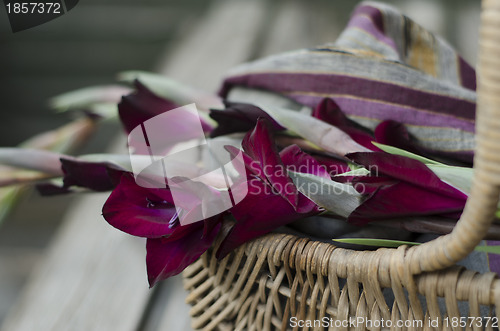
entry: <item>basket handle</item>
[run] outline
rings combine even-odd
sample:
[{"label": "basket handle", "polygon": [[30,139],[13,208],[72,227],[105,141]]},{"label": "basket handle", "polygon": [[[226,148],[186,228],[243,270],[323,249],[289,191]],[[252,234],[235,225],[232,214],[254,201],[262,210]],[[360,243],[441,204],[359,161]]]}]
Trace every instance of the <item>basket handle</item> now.
[{"label": "basket handle", "polygon": [[466,257],[484,237],[494,218],[500,196],[500,0],[482,0],[482,6],[479,49],[478,78],[478,92],[476,114],[476,150],[474,162],[474,173],[472,189],[463,213],[453,231],[447,235],[422,245],[409,248],[405,260],[412,274],[437,270],[450,266]]}]

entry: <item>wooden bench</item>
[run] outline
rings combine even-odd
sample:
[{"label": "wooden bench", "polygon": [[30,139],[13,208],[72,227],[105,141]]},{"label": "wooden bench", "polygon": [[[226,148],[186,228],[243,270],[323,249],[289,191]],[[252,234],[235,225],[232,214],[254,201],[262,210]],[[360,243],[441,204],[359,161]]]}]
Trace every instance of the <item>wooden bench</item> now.
[{"label": "wooden bench", "polygon": [[[189,307],[184,302],[186,294],[182,288],[182,281],[179,276],[170,279],[150,290],[147,285],[144,240],[129,236],[109,226],[101,217],[100,210],[108,194],[89,194],[78,198],[71,208],[51,245],[33,273],[23,293],[3,323],[0,331],[15,331],[120,330],[189,330]],[[216,91],[225,72],[236,64],[277,52],[316,45],[327,40],[334,40],[339,30],[324,11],[303,8],[299,3],[289,3],[285,5],[261,1],[218,1],[209,11],[205,18],[194,26],[186,26],[180,31],[177,47],[166,50],[165,60],[158,64],[158,71],[182,82],[211,91]],[[124,136],[111,146],[111,151],[126,153]]]}]

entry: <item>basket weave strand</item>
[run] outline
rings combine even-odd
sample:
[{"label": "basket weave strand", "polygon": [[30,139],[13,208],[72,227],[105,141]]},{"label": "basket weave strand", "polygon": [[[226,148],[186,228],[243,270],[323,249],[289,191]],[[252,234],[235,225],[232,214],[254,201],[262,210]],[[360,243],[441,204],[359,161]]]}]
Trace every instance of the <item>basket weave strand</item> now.
[{"label": "basket weave strand", "polygon": [[[463,301],[468,304],[468,316],[480,316],[480,305],[493,306],[498,298],[499,281],[494,273],[481,274],[457,266],[437,271],[408,276],[402,267],[405,259],[406,248],[377,250],[360,252],[339,248],[332,245],[290,235],[270,234],[241,247],[220,262],[216,273],[210,273],[209,265],[215,260],[215,248],[185,271],[185,287],[191,292],[187,300],[192,306],[193,328],[207,330],[264,330],[288,330],[291,316],[306,320],[313,320],[325,317],[341,321],[347,320],[351,317],[363,317],[373,320],[390,319],[395,323],[399,320],[438,320],[441,324],[444,317],[461,317],[457,302]],[[391,290],[394,296],[393,302],[388,302],[382,293]],[[442,313],[438,304],[443,297],[447,311]],[[271,269],[275,270],[275,276],[271,275]]]}]

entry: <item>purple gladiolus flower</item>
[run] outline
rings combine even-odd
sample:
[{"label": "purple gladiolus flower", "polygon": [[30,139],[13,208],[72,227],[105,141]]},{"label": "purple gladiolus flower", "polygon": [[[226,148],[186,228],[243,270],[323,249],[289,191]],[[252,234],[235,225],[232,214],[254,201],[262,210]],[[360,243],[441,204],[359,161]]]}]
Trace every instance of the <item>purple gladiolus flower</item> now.
[{"label": "purple gladiolus flower", "polygon": [[338,128],[346,133],[355,141],[361,145],[371,150],[379,150],[372,143],[374,139],[373,135],[367,130],[348,118],[342,111],[334,100],[325,98],[313,110],[312,116],[330,124]]},{"label": "purple gladiolus flower", "polygon": [[75,186],[88,189],[99,192],[110,191],[119,183],[121,176],[125,170],[113,164],[106,162],[92,162],[69,158],[60,158],[61,168],[63,172],[63,186],[58,186],[51,183],[42,183],[37,185],[37,190],[43,195],[54,195],[70,193],[72,192],[71,188]]},{"label": "purple gladiolus flower", "polygon": [[147,120],[162,113],[178,107],[178,105],[169,100],[160,97],[155,94],[137,80],[134,83],[136,91],[123,97],[121,101],[118,105],[119,111],[119,117],[126,132],[130,133],[133,129]]},{"label": "purple gladiolus flower", "polygon": [[354,140],[361,145],[373,151],[379,151],[381,150],[371,143],[374,141],[386,145],[393,146],[420,155],[431,155],[436,153],[416,144],[414,139],[403,124],[393,120],[384,120],[377,125],[373,133],[355,122],[349,119],[334,100],[325,98],[313,110],[312,116],[337,127],[348,134]]},{"label": "purple gladiolus flower", "polygon": [[[259,119],[254,130],[248,133],[243,141],[244,159],[247,174],[248,182],[239,184],[248,186],[248,193],[244,199],[230,210],[237,222],[224,239],[217,252],[217,257],[222,258],[232,250],[245,242],[270,232],[281,226],[285,225],[298,219],[319,213],[322,209],[308,198],[299,192],[288,175],[287,170],[311,173],[329,179],[329,173],[313,158],[300,150],[296,145],[289,146],[279,154],[273,140],[267,123],[265,119]],[[227,146],[228,150],[233,154],[240,152],[235,147]],[[231,190],[239,190],[238,184]]]},{"label": "purple gladiolus flower", "polygon": [[148,238],[146,246],[147,253],[146,262],[147,266],[148,280],[150,287],[154,286],[157,282],[178,274],[195,261],[210,247],[215,239],[220,228],[220,217],[213,217],[202,222],[198,222],[184,226],[177,226],[170,237]]},{"label": "purple gladiolus flower", "polygon": [[210,247],[220,228],[221,214],[202,221],[182,226],[179,221],[179,212],[193,212],[187,208],[195,209],[197,205],[197,196],[186,191],[185,201],[181,201],[181,206],[175,204],[172,197],[171,188],[161,189],[144,188],[136,184],[132,174],[127,173],[122,176],[119,184],[110,195],[103,208],[103,216],[111,225],[129,234],[148,238],[147,243],[147,261],[148,278],[150,286],[161,280],[179,273],[198,258]]},{"label": "purple gladiolus flower", "polygon": [[419,161],[405,157],[381,152],[373,152],[371,153],[354,153],[346,155],[354,162],[360,164],[371,170],[371,176],[357,177],[353,180],[354,188],[363,193],[368,193],[369,197],[349,216],[348,221],[357,224],[363,224],[377,220],[398,217],[421,215],[439,215],[445,217],[458,218],[465,205],[467,196],[460,191],[444,182],[425,165]]},{"label": "purple gladiolus flower", "polygon": [[180,106],[171,101],[158,96],[152,92],[137,80],[135,80],[136,91],[124,97],[118,105],[119,116],[123,126],[129,136],[128,145],[133,148],[135,154],[142,154],[146,155],[150,153],[142,141],[144,137],[133,133],[136,128],[142,125],[144,130],[149,131],[146,122],[152,120],[155,128],[163,127],[163,130],[168,132],[169,141],[164,143],[166,149],[161,152],[165,153],[177,143],[187,141],[191,139],[198,138],[198,131],[191,129],[201,123],[201,127],[204,132],[210,132],[212,129],[211,125],[195,114],[190,116],[184,113],[180,115],[175,113],[170,113],[171,116],[158,116],[179,107]]}]

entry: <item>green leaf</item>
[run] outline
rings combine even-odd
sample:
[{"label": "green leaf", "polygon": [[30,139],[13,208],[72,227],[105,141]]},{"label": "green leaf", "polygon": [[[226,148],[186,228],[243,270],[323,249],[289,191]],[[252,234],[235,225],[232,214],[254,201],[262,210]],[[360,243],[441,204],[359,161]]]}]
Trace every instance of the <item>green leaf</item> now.
[{"label": "green leaf", "polygon": [[155,94],[170,100],[179,105],[184,105],[194,103],[202,110],[207,110],[211,108],[219,108],[224,107],[220,98],[213,94],[198,90],[167,77],[157,74],[141,71],[125,71],[118,75],[118,80],[131,84],[136,80],[138,80]]},{"label": "green leaf", "polygon": [[356,152],[368,152],[369,150],[357,143],[344,132],[333,126],[325,122],[306,114],[283,108],[255,104],[267,113],[282,126],[314,144],[324,150],[333,154],[343,156],[349,153]]},{"label": "green leaf", "polygon": [[335,175],[334,177],[349,176],[366,176],[370,174],[370,171],[363,167],[354,167],[354,170],[352,167],[353,170],[343,173]]},{"label": "green leaf", "polygon": [[390,154],[398,155],[408,157],[419,161],[427,165],[427,167],[433,171],[440,179],[460,190],[466,194],[470,194],[473,175],[473,168],[463,167],[451,166],[426,158],[403,150],[398,148],[374,142],[372,143],[382,150]]},{"label": "green leaf", "polygon": [[123,169],[127,171],[132,172],[132,167],[130,161],[132,157],[137,164],[142,163],[146,166],[151,164],[151,155],[138,155],[116,154],[100,153],[98,154],[89,154],[78,156],[79,160],[91,162],[107,162],[118,166]]},{"label": "green leaf", "polygon": [[5,187],[0,188],[0,225],[1,225],[10,211],[21,197],[22,193],[25,189],[23,186],[11,186]]},{"label": "green leaf", "polygon": [[411,246],[420,245],[420,243],[404,241],[392,240],[384,239],[362,238],[344,238],[340,239],[333,239],[333,241],[343,243],[358,245],[372,246],[381,247],[394,248],[398,247],[402,245],[407,245]]},{"label": "green leaf", "polygon": [[0,147],[0,164],[8,165],[12,167],[38,171],[53,175],[62,175],[62,172],[60,164],[60,158],[62,154],[57,153],[45,150],[22,148],[16,148]]},{"label": "green leaf", "polygon": [[310,174],[288,171],[289,176],[291,177],[298,190],[318,205],[342,217],[348,217],[354,209],[356,209],[361,203],[364,197],[359,193],[350,185],[339,183],[334,181]]},{"label": "green leaf", "polygon": [[440,165],[446,165],[439,162],[433,160],[401,149],[391,146],[375,142],[372,142],[375,146],[387,153],[397,155],[408,157],[419,161],[427,165],[429,164]]},{"label": "green leaf", "polygon": [[483,252],[488,253],[496,254],[500,254],[500,246],[476,246],[475,249],[475,251]]},{"label": "green leaf", "polygon": [[470,194],[473,177],[473,168],[459,167],[456,166],[440,165],[427,164],[427,167],[433,171],[440,179],[449,184],[460,190],[468,195]]},{"label": "green leaf", "polygon": [[60,112],[76,109],[88,108],[89,107],[96,104],[112,104],[116,105],[120,100],[122,96],[131,93],[130,89],[122,86],[114,85],[109,85],[105,86],[97,86],[84,88],[65,93],[55,97],[50,100],[50,106]]},{"label": "green leaf", "polygon": [[100,116],[104,119],[117,119],[118,117],[118,104],[116,103],[97,103],[95,104],[89,105],[89,106],[85,108],[87,109],[93,114],[99,115]]}]

